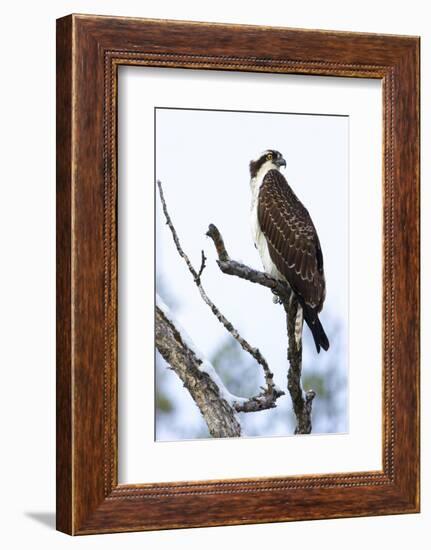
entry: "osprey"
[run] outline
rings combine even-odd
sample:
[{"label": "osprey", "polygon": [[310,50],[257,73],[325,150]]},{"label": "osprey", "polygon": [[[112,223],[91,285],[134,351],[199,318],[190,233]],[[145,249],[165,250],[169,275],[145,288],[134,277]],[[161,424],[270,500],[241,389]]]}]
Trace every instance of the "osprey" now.
[{"label": "osprey", "polygon": [[322,310],[326,292],[322,251],[317,233],[309,213],[297,197],[279,170],[287,164],[279,151],[267,150],[256,160],[250,162],[251,188],[252,195],[251,210],[251,221],[253,238],[260,255],[263,266],[266,272],[273,277],[288,283],[299,302],[295,328],[295,337],[298,346],[302,335],[303,319],[307,323],[313,336],[318,354],[321,348],[328,350],[329,342],[317,314]]}]

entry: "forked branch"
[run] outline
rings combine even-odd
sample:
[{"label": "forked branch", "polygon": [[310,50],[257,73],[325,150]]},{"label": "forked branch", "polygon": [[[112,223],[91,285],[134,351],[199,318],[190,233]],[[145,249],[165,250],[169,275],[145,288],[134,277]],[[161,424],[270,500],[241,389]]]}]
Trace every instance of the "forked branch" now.
[{"label": "forked branch", "polygon": [[312,389],[304,393],[301,382],[302,366],[302,340],[297,344],[295,337],[295,325],[298,307],[298,303],[287,284],[237,261],[230,259],[222,237],[216,226],[211,224],[206,234],[213,240],[218,256],[217,263],[221,271],[226,274],[235,276],[253,283],[261,285],[270,289],[283,305],[286,313],[288,338],[288,360],[289,364],[288,375],[288,388],[291,398],[296,419],[295,434],[310,434],[312,429],[311,419],[312,413],[312,403],[316,394]]},{"label": "forked branch", "polygon": [[221,312],[208,296],[203,287],[201,280],[202,274],[206,265],[206,258],[203,252],[201,254],[201,265],[199,271],[194,268],[188,256],[184,251],[181,245],[179,238],[168,211],[161,182],[157,181],[160,198],[166,222],[171,232],[175,246],[180,256],[186,264],[195,284],[199,291],[201,297],[218,320],[247,353],[251,355],[262,368],[264,375],[266,385],[259,394],[247,399],[239,398],[232,403],[234,409],[238,412],[254,412],[276,407],[276,400],[284,394],[275,384],[273,378],[273,374],[259,349],[252,346],[244,339],[233,325]]}]

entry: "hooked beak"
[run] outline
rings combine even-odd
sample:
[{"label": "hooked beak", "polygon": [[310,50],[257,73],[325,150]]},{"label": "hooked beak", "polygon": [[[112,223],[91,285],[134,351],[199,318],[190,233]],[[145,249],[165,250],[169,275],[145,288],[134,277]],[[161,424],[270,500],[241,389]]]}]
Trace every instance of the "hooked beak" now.
[{"label": "hooked beak", "polygon": [[284,158],[280,158],[275,161],[275,163],[280,169],[283,165],[283,167],[286,167],[286,162]]}]

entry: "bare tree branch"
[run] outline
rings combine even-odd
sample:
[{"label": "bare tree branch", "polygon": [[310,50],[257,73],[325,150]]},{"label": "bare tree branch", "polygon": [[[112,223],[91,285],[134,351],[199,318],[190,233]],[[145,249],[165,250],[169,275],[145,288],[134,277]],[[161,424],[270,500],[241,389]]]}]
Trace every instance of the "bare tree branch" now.
[{"label": "bare tree branch", "polygon": [[284,394],[275,384],[273,380],[273,374],[259,349],[253,347],[241,336],[237,330],[210,299],[206,293],[201,283],[201,276],[206,264],[206,258],[203,252],[201,254],[201,266],[199,272],[196,271],[187,255],[184,251],[180,243],[178,235],[170,217],[165,200],[161,182],[157,181],[161,201],[163,210],[167,224],[171,232],[175,245],[180,256],[185,262],[190,272],[203,300],[210,308],[212,312],[219,321],[247,353],[251,355],[263,369],[266,385],[259,394],[246,400],[239,400],[234,403],[235,410],[239,412],[254,412],[275,407],[276,405],[276,400]]},{"label": "bare tree branch", "polygon": [[295,325],[298,303],[287,284],[272,277],[265,273],[253,269],[248,266],[231,259],[228,254],[222,237],[216,226],[211,224],[206,234],[213,240],[218,256],[217,264],[222,272],[229,275],[233,275],[268,288],[277,296],[285,309],[287,320],[288,344],[288,359],[289,363],[288,376],[288,388],[291,398],[296,419],[295,434],[310,434],[312,429],[311,419],[312,411],[312,402],[316,394],[312,389],[304,394],[301,383],[302,365],[302,341],[297,345],[295,337]]},{"label": "bare tree branch", "polygon": [[263,272],[254,269],[246,265],[231,259],[228,254],[222,237],[218,229],[214,224],[210,224],[206,235],[212,239],[216,248],[218,258],[217,263],[221,271],[226,274],[235,276],[266,287],[272,290],[272,292],[278,296],[283,303],[288,302],[291,296],[291,291],[288,285],[282,281],[278,280]]},{"label": "bare tree branch", "polygon": [[202,361],[183,339],[183,335],[160,307],[156,305],[156,347],[165,360],[180,378],[198,407],[208,427],[210,434],[214,437],[239,437],[241,433],[241,427],[236,417],[235,411],[231,404],[224,398],[219,387],[209,374],[201,370]]},{"label": "bare tree branch", "polygon": [[205,269],[206,265],[206,261],[207,259],[205,255],[203,249],[201,252],[201,265],[198,273],[198,277],[199,281],[204,269]]}]

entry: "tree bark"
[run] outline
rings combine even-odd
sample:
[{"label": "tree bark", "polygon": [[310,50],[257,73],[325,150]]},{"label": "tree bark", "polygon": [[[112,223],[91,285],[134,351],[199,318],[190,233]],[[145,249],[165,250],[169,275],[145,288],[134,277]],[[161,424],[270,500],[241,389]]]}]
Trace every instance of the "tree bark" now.
[{"label": "tree bark", "polygon": [[301,381],[302,369],[302,338],[297,344],[295,336],[295,325],[298,308],[298,302],[294,297],[288,302],[283,304],[286,314],[287,324],[288,350],[287,354],[289,363],[288,376],[287,374],[288,386],[288,390],[291,398],[296,420],[295,434],[310,434],[312,430],[311,414],[312,416],[312,402],[316,394],[313,390],[309,390],[304,394]]},{"label": "tree bark", "polygon": [[156,306],[156,346],[161,355],[179,377],[198,407],[207,425],[211,436],[216,438],[229,437],[239,437],[241,433],[241,428],[234,409],[222,396],[218,386],[207,373],[202,371],[202,361],[186,343],[181,334],[170,319],[166,315],[160,307]]}]

